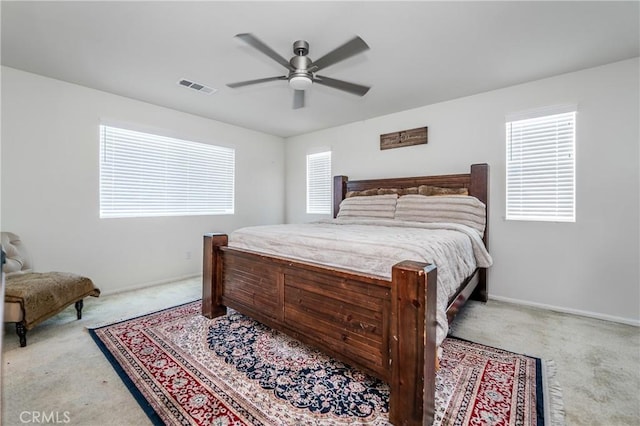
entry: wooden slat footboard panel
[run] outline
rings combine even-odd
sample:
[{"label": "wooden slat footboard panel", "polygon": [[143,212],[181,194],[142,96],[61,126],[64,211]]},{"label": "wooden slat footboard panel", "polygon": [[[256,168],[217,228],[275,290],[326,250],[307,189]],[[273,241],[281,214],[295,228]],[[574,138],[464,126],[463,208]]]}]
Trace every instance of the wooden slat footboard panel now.
[{"label": "wooden slat footboard panel", "polygon": [[316,266],[294,265],[284,260],[279,262],[262,255],[234,250],[225,249],[218,252],[223,264],[221,304],[225,305],[314,346],[321,348],[327,353],[384,380],[389,380],[388,363],[389,356],[388,335],[390,316],[390,282],[369,277],[362,277],[345,272],[336,274],[335,270]]},{"label": "wooden slat footboard panel", "polygon": [[380,378],[387,380],[388,348],[387,332],[389,317],[389,288],[328,276],[311,276],[285,272],[284,284],[284,319],[287,324],[295,324],[300,333],[319,337],[317,343],[341,354],[352,363],[357,362]]},{"label": "wooden slat footboard panel", "polygon": [[224,288],[222,296],[222,303],[228,306],[237,304],[242,305],[242,310],[258,311],[274,320],[278,320],[282,317],[279,303],[280,297],[278,286],[273,284],[278,282],[281,271],[277,268],[271,267],[266,263],[256,264],[255,260],[240,256],[230,256],[223,254],[223,278]]}]

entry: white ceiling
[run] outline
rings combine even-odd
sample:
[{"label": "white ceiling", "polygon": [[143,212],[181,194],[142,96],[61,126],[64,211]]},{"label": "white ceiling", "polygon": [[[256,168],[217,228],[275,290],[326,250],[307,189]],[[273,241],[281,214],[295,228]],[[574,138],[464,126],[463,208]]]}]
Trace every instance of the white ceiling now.
[{"label": "white ceiling", "polygon": [[[638,56],[640,52],[640,2],[459,2],[131,2],[1,2],[1,58],[4,65],[279,136],[285,137],[343,124]],[[235,33],[251,32],[287,59],[292,56],[291,44],[300,38],[310,42],[310,58],[316,59],[358,34],[372,49],[321,71],[323,75],[372,86],[363,98],[315,84],[307,93],[305,109],[292,110],[293,92],[283,80],[237,89],[226,88],[225,83],[287,74],[284,68],[234,37]],[[181,77],[219,89],[211,96],[176,85]]]}]

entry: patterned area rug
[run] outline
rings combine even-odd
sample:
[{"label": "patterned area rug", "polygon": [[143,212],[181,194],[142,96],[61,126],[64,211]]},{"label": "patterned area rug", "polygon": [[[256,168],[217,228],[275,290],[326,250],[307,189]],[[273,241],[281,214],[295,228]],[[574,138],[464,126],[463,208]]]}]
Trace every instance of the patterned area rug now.
[{"label": "patterned area rug", "polygon": [[[210,425],[388,425],[388,385],[233,311],[223,317],[211,320],[200,315],[200,301],[90,330],[94,339],[154,424]],[[443,355],[436,385],[436,413],[434,425],[508,425],[541,426],[545,424],[541,360],[453,338],[447,338],[443,344]]]}]

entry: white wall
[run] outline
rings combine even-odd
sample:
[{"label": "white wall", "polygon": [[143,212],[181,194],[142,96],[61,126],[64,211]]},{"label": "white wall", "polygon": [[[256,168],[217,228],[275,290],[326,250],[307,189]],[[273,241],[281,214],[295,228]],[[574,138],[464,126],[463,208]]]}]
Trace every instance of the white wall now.
[{"label": "white wall", "polygon": [[[316,218],[305,214],[305,154],[320,146],[332,147],[333,175],[344,174],[353,179],[468,172],[470,163],[490,163],[490,250],[495,262],[489,273],[489,296],[636,323],[640,320],[639,233],[639,63],[638,58],[385,116],[286,139],[286,177],[286,222],[303,222]],[[505,221],[505,114],[548,106],[572,103],[578,105],[577,126],[577,223],[548,223]],[[424,145],[379,151],[379,134],[428,125],[429,143]]]},{"label": "white wall", "polygon": [[[283,139],[118,96],[8,68],[2,67],[2,213],[2,230],[10,230],[20,235],[30,251],[37,270],[60,270],[86,274],[106,293],[127,289],[200,273],[202,260],[202,234],[211,231],[229,232],[237,227],[255,224],[283,223],[284,215],[284,143]],[[230,147],[236,149],[236,215],[123,219],[99,219],[99,128],[101,120],[137,126],[138,130],[156,131],[167,136]]]}]

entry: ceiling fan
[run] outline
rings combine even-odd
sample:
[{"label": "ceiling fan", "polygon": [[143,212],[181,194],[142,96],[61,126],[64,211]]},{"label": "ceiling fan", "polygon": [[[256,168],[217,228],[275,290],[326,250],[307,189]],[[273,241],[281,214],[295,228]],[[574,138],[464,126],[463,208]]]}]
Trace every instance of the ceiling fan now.
[{"label": "ceiling fan", "polygon": [[305,98],[305,90],[315,83],[330,87],[360,96],[364,96],[368,91],[370,87],[315,74],[321,70],[369,49],[368,45],[358,35],[354,38],[315,61],[311,60],[307,55],[309,51],[309,43],[303,40],[299,40],[293,43],[293,50],[294,56],[288,61],[255,36],[249,33],[243,33],[235,36],[288,69],[288,75],[263,78],[227,84],[228,87],[234,88],[277,80],[287,80],[290,87],[294,89],[294,98],[293,109],[304,108]]}]

